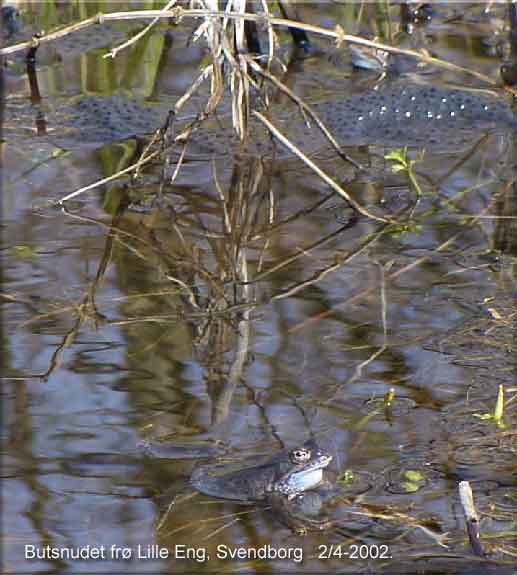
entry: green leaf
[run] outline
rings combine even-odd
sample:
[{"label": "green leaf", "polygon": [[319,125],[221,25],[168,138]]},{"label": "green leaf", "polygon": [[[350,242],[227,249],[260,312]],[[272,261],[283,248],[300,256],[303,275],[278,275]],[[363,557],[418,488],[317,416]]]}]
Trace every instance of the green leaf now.
[{"label": "green leaf", "polygon": [[496,403],[494,410],[494,421],[499,422],[503,419],[504,405],[504,385],[499,385],[498,395]]},{"label": "green leaf", "polygon": [[402,485],[403,489],[408,493],[412,493],[418,491],[420,487],[418,484],[410,482],[403,482]]},{"label": "green leaf", "polygon": [[414,470],[406,470],[403,475],[409,481],[414,483],[418,482],[422,482],[425,478],[425,477],[420,471]]},{"label": "green leaf", "polygon": [[404,165],[407,161],[407,148],[402,148],[404,149],[399,149],[393,150],[385,154],[384,157],[386,160],[390,160],[398,162]]},{"label": "green leaf", "polygon": [[17,245],[13,246],[12,250],[15,256],[22,259],[29,259],[37,256],[41,249],[42,248],[30,246],[25,244],[22,245]]},{"label": "green leaf", "polygon": [[338,482],[342,484],[349,484],[353,482],[355,478],[354,473],[353,471],[348,469],[339,477]]},{"label": "green leaf", "polygon": [[473,416],[478,418],[482,420],[489,420],[493,419],[493,415],[488,413],[482,414],[474,413]]}]

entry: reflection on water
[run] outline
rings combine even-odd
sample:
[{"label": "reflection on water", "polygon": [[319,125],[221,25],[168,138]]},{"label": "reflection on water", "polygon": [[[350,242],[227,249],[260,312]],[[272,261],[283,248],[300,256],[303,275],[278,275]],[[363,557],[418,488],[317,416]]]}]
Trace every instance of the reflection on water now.
[{"label": "reflection on water", "polygon": [[[515,151],[512,133],[479,133],[465,146],[440,154],[429,150],[415,165],[415,176],[424,193],[417,204],[406,173],[394,173],[380,146],[349,150],[368,169],[357,173],[327,157],[324,164],[344,171],[354,197],[375,215],[411,214],[411,220],[396,226],[359,216],[298,161],[250,157],[186,163],[177,182],[166,185],[155,202],[160,166],[135,181],[114,182],[80,197],[61,211],[43,204],[132,164],[143,146],[138,140],[59,153],[48,139],[33,138],[34,125],[20,121],[4,145],[3,206],[4,406],[3,503],[6,571],[107,572],[213,572],[222,570],[288,572],[412,572],[415,566],[450,572],[445,554],[456,554],[456,573],[481,573],[465,540],[456,488],[459,480],[471,480],[485,533],[499,534],[498,544],[483,542],[503,573],[511,569],[503,532],[515,531],[517,484],[512,457],[515,452],[515,401],[507,401],[502,426],[476,416],[493,412],[499,384],[514,394],[515,344],[513,334],[515,267]],[[342,490],[325,511],[333,521],[329,532],[312,531],[302,538],[290,532],[267,505],[244,505],[200,495],[188,484],[193,468],[206,461],[233,462],[298,445],[313,435],[334,457],[327,477]],[[177,100],[197,74],[201,49],[186,45],[189,29],[162,24],[146,41],[103,68],[102,45],[85,41],[83,53],[42,61],[38,77],[45,107],[80,94],[111,94],[129,90],[135,96]],[[483,31],[500,20],[479,25],[480,7],[472,7],[461,28],[446,22],[461,9],[448,4],[437,9],[437,17],[412,36],[444,57],[490,74],[498,57],[481,51]],[[371,77],[321,57],[302,62],[289,78],[293,90],[306,95],[350,89],[349,75],[360,83]],[[27,108],[29,93],[23,66],[14,58],[4,72],[11,104]],[[20,5],[22,18],[49,26],[81,16],[72,6],[44,14],[40,5]],[[307,16],[331,26],[357,13],[358,6],[346,5],[321,13],[307,9]],[[304,502],[304,513],[320,513],[318,498]],[[126,37],[117,26],[112,42]],[[372,17],[372,35],[381,31]]]}]

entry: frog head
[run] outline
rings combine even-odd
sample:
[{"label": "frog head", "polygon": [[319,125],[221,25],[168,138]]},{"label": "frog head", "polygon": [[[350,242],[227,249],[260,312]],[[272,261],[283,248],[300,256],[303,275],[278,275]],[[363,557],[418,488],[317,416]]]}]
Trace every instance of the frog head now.
[{"label": "frog head", "polygon": [[319,484],[322,480],[323,474],[323,470],[332,460],[332,456],[327,452],[321,450],[314,440],[311,439],[299,447],[293,449],[286,453],[284,452],[282,460],[277,463],[277,474],[275,479],[271,484],[269,488],[269,492],[275,492],[284,494],[291,498],[302,492],[313,488]]}]

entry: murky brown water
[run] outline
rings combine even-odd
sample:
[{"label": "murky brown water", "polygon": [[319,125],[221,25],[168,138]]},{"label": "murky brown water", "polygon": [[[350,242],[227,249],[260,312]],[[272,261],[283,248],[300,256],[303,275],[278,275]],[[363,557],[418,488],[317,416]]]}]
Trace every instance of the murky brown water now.
[{"label": "murky brown water", "polygon": [[[334,196],[322,203],[328,187],[294,158],[275,162],[249,157],[187,163],[174,183],[165,185],[163,202],[151,205],[158,168],[136,182],[128,193],[116,182],[78,197],[65,211],[44,206],[133,162],[139,145],[133,141],[57,152],[50,138],[37,136],[35,124],[18,121],[2,146],[4,450],[3,467],[3,572],[109,573],[130,572],[513,573],[516,567],[517,498],[515,369],[516,153],[513,133],[482,133],[446,153],[427,152],[414,170],[423,194],[407,225],[395,228],[353,213],[344,201]],[[266,508],[238,505],[193,493],[187,482],[194,465],[224,457],[234,460],[299,444],[312,435],[334,455],[330,476],[354,473],[343,500],[329,509],[336,528],[300,537],[292,533]],[[45,52],[38,70],[38,85],[46,108],[80,95],[124,93],[141,98],[176,101],[195,78],[204,55],[201,46],[187,44],[190,28],[161,25],[145,42],[107,61],[97,41]],[[503,5],[484,15],[485,5],[438,5],[432,22],[396,39],[399,45],[431,49],[437,56],[496,78],[500,57],[486,44],[498,37],[505,14]],[[349,150],[354,157],[371,168],[354,177],[350,167],[328,158],[322,163],[347,180],[355,199],[377,215],[395,214],[411,205],[415,196],[404,173],[393,174],[382,146]],[[375,74],[353,71],[347,60],[321,56],[299,63],[290,71],[289,86],[302,96],[334,95],[376,82]],[[19,3],[23,21],[41,29],[104,11],[123,10],[125,5],[64,4],[45,11],[42,4]],[[474,557],[468,543],[457,490],[459,480],[471,481],[488,561]],[[358,5],[303,7],[306,20],[356,32]],[[2,70],[9,104],[28,108],[30,91],[23,64],[13,56]],[[389,35],[385,16],[368,4],[360,29],[364,33]],[[500,384],[505,388],[504,427],[478,416],[493,412]],[[458,80],[456,73],[418,71],[428,82]],[[48,557],[87,548],[83,559]],[[382,399],[391,387],[396,396],[388,409]],[[391,33],[398,31],[398,9],[391,13]]]}]

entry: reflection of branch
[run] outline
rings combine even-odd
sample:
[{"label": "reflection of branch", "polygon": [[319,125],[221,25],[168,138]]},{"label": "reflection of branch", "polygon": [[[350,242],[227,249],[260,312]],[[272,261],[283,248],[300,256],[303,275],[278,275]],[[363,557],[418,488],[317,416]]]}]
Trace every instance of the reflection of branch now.
[{"label": "reflection of branch", "polygon": [[213,409],[213,423],[218,424],[227,419],[234,392],[242,378],[245,364],[247,360],[249,349],[250,332],[249,309],[243,312],[243,319],[239,321],[237,329],[238,333],[237,337],[238,341],[234,359],[231,366],[227,382],[223,386],[223,390],[219,395]]},{"label": "reflection of branch", "polygon": [[339,383],[334,387],[334,391],[325,402],[326,406],[334,401],[337,394],[343,386],[353,383],[359,379],[362,375],[363,369],[367,366],[383,353],[388,348],[387,331],[387,307],[385,285],[385,269],[382,265],[378,264],[380,274],[381,316],[383,332],[383,342],[381,347],[375,351],[366,359],[357,365],[352,376],[347,381]]},{"label": "reflection of branch", "polygon": [[65,350],[71,346],[75,340],[80,328],[85,321],[90,320],[96,328],[100,319],[104,322],[104,316],[97,311],[93,299],[96,285],[99,280],[98,276],[89,288],[81,303],[73,307],[67,308],[71,311],[75,311],[76,319],[71,329],[67,331],[61,342],[54,351],[49,361],[47,370],[43,373],[26,375],[22,377],[6,378],[7,379],[15,379],[38,378],[47,381],[50,376],[61,364],[61,358]]},{"label": "reflection of branch", "polygon": [[[271,231],[273,230],[276,210],[276,200],[274,190],[271,185],[269,188],[269,199],[268,222],[268,229],[269,233],[265,240],[264,244],[261,250],[257,265],[257,273],[261,273],[264,262],[265,255],[270,246],[271,238]],[[260,236],[256,234],[250,239],[256,238]]]},{"label": "reflection of branch", "polygon": [[340,234],[351,226],[353,222],[349,222],[342,226],[337,230],[320,239],[309,246],[305,248],[300,248],[299,252],[290,256],[267,270],[259,274],[247,283],[249,284],[253,284],[260,281],[297,260],[299,258],[306,255],[316,248],[322,246]]},{"label": "reflection of branch", "polygon": [[[223,386],[222,391],[219,395],[213,409],[213,424],[221,423],[227,418],[234,392],[242,378],[245,365],[248,357],[250,334],[250,309],[246,309],[242,314],[242,318],[238,323],[237,330],[237,334],[238,341],[234,359],[231,366],[227,382]],[[247,252],[245,248],[237,245],[236,262],[236,272],[238,272],[238,277],[244,282],[243,291],[243,301],[249,303],[251,299],[251,288],[247,283],[248,277]],[[227,230],[231,235],[233,223],[229,217],[225,222],[229,227]],[[241,223],[237,220],[237,224]]]},{"label": "reflection of branch", "polygon": [[[97,311],[95,300],[96,291],[103,278],[112,254],[113,242],[116,236],[115,232],[120,218],[125,208],[122,202],[119,209],[113,218],[107,237],[102,257],[99,263],[95,277],[89,286],[87,291],[81,303],[71,309],[75,310],[76,319],[72,328],[66,333],[61,342],[51,356],[47,370],[44,373],[32,375],[32,377],[38,377],[45,380],[58,368],[61,362],[61,357],[64,351],[73,344],[82,325],[86,321],[90,321],[96,329],[100,320],[104,321],[105,317]],[[68,216],[74,216],[67,211],[63,206],[63,210]]]},{"label": "reflection of branch", "polygon": [[435,187],[439,188],[451,175],[457,173],[458,170],[472,158],[479,149],[488,139],[488,135],[484,134],[468,149],[464,155],[457,160],[443,176],[439,177],[437,181],[434,183]]},{"label": "reflection of branch", "polygon": [[[50,358],[47,370],[43,373],[38,375],[36,374],[31,377],[38,377],[46,381],[55,369],[58,368],[61,362],[61,357],[64,351],[74,342],[83,321],[83,316],[79,311],[81,306],[78,306],[77,311],[77,318],[72,328],[67,332],[59,345],[55,350]],[[81,305],[85,305],[84,301]]]},{"label": "reflection of branch", "polygon": [[250,239],[252,241],[260,239],[267,233],[268,235],[272,232],[298,219],[309,215],[320,207],[330,199],[336,195],[333,191],[328,194],[323,196],[322,198],[312,205],[306,208],[302,208],[295,213],[280,220],[275,223],[272,222],[272,214],[270,214],[268,226],[255,233]]},{"label": "reflection of branch", "polygon": [[310,278],[294,285],[276,294],[271,298],[272,300],[281,299],[292,296],[303,289],[320,281],[329,274],[338,270],[357,256],[364,252],[364,250],[383,235],[384,229],[375,234],[371,235],[364,243],[354,250],[345,255],[340,255],[336,256],[336,262],[317,272]]},{"label": "reflection of branch", "polygon": [[[220,521],[222,519],[234,519],[233,523],[240,520],[239,517],[259,513],[259,509],[255,507],[253,509],[227,514],[219,515],[203,519],[196,519],[188,522],[178,527],[176,527],[171,531],[160,534],[163,537],[171,537],[179,532],[194,526],[199,530],[204,526],[214,522]],[[167,510],[165,517],[161,518],[158,524],[160,529],[161,529],[166,522],[169,513],[176,501],[172,501]],[[209,534],[207,538],[212,537]],[[179,502],[183,504],[183,501]]]},{"label": "reflection of branch", "polygon": [[[444,251],[450,247],[458,239],[463,235],[481,219],[492,209],[492,204],[496,199],[495,197],[480,213],[465,219],[464,229],[454,234],[437,247],[432,254],[420,257],[398,270],[393,272],[386,277],[386,281],[391,281],[413,269],[427,262],[436,254]],[[334,314],[340,308],[354,304],[369,296],[374,292],[374,288],[370,287],[363,290],[340,303],[334,307],[309,318],[299,323],[288,329],[289,334],[305,328],[310,324],[316,321],[319,321]],[[388,233],[392,230],[392,226],[387,226],[378,233]]]},{"label": "reflection of branch", "polygon": [[[449,533],[438,533],[425,525],[416,518],[410,515],[397,511],[390,507],[384,507],[376,505],[363,504],[360,506],[349,507],[346,511],[342,521],[350,521],[350,516],[363,517],[367,519],[386,521],[401,525],[408,528],[408,530],[415,529],[420,529],[437,544],[443,547],[447,547],[446,543],[449,538]],[[332,522],[337,523],[341,519],[337,519]]]},{"label": "reflection of branch", "polygon": [[[130,325],[140,323],[170,324],[171,320],[175,319],[192,320],[206,320],[209,322],[218,319],[227,319],[238,313],[250,311],[258,305],[253,302],[248,303],[243,303],[229,306],[219,310],[215,309],[213,310],[209,309],[196,312],[187,313],[183,311],[172,314],[151,315],[129,318],[122,320],[109,320],[105,322],[113,326]],[[171,292],[162,292],[157,295],[167,295]],[[150,295],[148,294],[142,294],[142,297]]]}]

